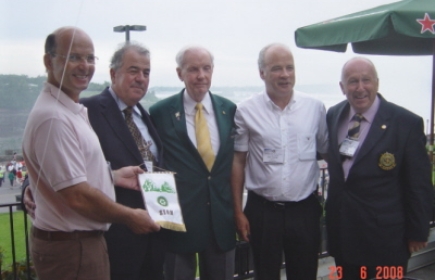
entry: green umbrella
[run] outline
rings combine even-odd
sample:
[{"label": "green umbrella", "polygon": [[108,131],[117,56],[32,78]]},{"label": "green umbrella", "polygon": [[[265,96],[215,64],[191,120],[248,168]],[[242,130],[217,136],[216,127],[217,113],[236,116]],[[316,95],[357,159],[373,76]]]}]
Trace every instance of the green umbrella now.
[{"label": "green umbrella", "polygon": [[433,144],[435,85],[435,0],[404,0],[336,18],[328,20],[315,24],[299,28],[295,32],[295,39],[297,47],[342,52],[346,51],[348,43],[352,43],[352,48],[355,53],[389,55],[433,55],[433,63],[431,118],[431,144]]}]

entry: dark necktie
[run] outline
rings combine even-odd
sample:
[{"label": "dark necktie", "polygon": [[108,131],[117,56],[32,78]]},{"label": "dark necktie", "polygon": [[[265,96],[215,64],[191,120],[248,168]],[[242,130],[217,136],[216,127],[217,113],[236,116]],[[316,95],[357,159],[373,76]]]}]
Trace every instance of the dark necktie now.
[{"label": "dark necktie", "polygon": [[352,139],[358,139],[358,138],[360,134],[360,130],[361,122],[364,118],[361,114],[356,114],[351,118],[352,123],[348,131],[348,137]]},{"label": "dark necktie", "polygon": [[134,123],[132,114],[134,109],[130,106],[123,110],[125,116],[125,120],[127,125],[140,152],[143,159],[153,161],[154,159],[153,155],[152,154],[149,149],[150,145],[145,145],[144,139],[143,138],[136,124]]}]

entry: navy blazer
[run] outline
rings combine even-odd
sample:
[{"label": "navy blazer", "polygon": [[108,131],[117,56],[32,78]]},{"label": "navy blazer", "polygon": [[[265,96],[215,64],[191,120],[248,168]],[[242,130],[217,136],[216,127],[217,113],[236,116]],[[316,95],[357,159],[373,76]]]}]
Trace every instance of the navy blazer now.
[{"label": "navy blazer", "polygon": [[329,133],[329,157],[328,168],[330,179],[326,204],[326,218],[328,237],[328,251],[333,256],[341,254],[347,262],[362,265],[386,265],[406,262],[410,255],[407,244],[408,240],[419,241],[426,241],[428,237],[432,198],[431,167],[425,147],[426,143],[422,118],[384,99],[379,93],[380,105],[366,138],[359,151],[349,172],[347,181],[344,177],[337,136],[340,122],[347,116],[350,109],[349,103],[344,101],[329,109],[327,115],[327,122]]},{"label": "navy blazer", "polygon": [[[140,152],[125,122],[123,115],[114,99],[107,88],[102,93],[88,98],[84,98],[79,101],[88,108],[88,114],[90,122],[99,139],[101,147],[107,161],[109,161],[113,170],[132,165],[141,165],[143,162]],[[137,208],[144,208],[143,200],[140,192],[115,186],[116,196],[117,202],[130,207]],[[147,126],[150,134],[157,146],[159,153],[158,161],[161,166],[163,159],[163,153],[162,144],[158,135],[150,119],[149,115],[138,102],[137,106],[141,112],[143,120]]]},{"label": "navy blazer", "polygon": [[[115,170],[126,166],[139,165],[144,162],[135,142],[127,126],[123,115],[114,99],[107,88],[102,93],[88,98],[84,98],[79,101],[88,108],[88,114],[90,122],[99,139],[106,160],[110,162],[112,169]],[[130,279],[126,275],[139,275],[146,257],[158,263],[153,265],[156,270],[156,274],[161,273],[163,261],[161,259],[165,249],[159,248],[154,251],[149,253],[149,238],[150,234],[144,235],[134,234],[127,226],[120,224],[113,224],[105,235],[108,247],[111,270],[121,274],[120,271],[124,271],[125,279]],[[115,186],[116,198],[117,202],[132,208],[144,208],[144,204],[141,192],[120,187]],[[150,119],[149,115],[138,102],[137,106],[141,112],[142,118],[148,129],[148,131],[157,146],[159,155],[158,160],[159,167],[163,162],[163,150],[161,141]],[[151,242],[156,242],[154,238]]]}]

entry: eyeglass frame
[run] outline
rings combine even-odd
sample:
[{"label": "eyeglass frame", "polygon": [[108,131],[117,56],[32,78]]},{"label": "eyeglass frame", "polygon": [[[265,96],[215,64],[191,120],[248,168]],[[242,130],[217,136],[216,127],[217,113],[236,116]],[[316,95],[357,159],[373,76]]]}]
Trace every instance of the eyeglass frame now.
[{"label": "eyeglass frame", "polygon": [[69,62],[74,63],[79,63],[85,60],[88,64],[95,65],[99,58],[96,56],[92,54],[86,55],[81,55],[77,53],[70,53],[69,56],[65,55],[58,54],[54,52],[51,52],[47,54],[49,54],[54,57],[57,56],[62,57],[68,60]]}]

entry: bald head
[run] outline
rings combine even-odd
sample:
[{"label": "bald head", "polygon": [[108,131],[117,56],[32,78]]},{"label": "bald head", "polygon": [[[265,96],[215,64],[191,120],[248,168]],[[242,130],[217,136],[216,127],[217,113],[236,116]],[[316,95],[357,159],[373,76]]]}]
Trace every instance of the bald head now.
[{"label": "bald head", "polygon": [[87,37],[88,40],[92,42],[91,38],[81,29],[74,27],[62,27],[57,29],[47,36],[45,43],[45,54],[52,54],[56,52],[56,49],[59,41],[69,41],[69,45],[77,33],[81,36]]},{"label": "bald head", "polygon": [[341,90],[346,97],[349,103],[356,112],[361,114],[366,112],[372,105],[376,98],[379,85],[379,79],[374,64],[369,59],[362,57],[354,57],[344,64],[342,71],[342,75],[340,83]]},{"label": "bald head", "polygon": [[270,51],[278,50],[281,52],[283,52],[293,56],[289,47],[283,44],[279,43],[272,43],[262,48],[260,51],[258,59],[258,66],[260,70],[264,68],[265,64],[266,54],[267,53]]},{"label": "bald head", "polygon": [[363,57],[354,57],[347,61],[343,66],[342,70],[341,81],[343,81],[345,77],[346,72],[350,71],[349,70],[349,68],[354,67],[356,64],[358,68],[359,66],[357,65],[367,65],[367,67],[371,68],[374,75],[374,77],[378,78],[376,69],[372,61],[367,58]]},{"label": "bald head", "polygon": [[287,105],[291,98],[293,93],[293,88],[295,84],[295,66],[293,56],[289,48],[285,45],[279,43],[275,43],[266,46],[260,51],[258,61],[259,70],[261,79],[264,81],[267,94],[275,104],[283,108]]},{"label": "bald head", "polygon": [[79,95],[82,91],[86,89],[95,71],[95,64],[94,47],[91,38],[81,29],[73,27],[63,27],[56,30],[47,37],[45,45],[44,63],[48,74],[47,81],[53,85],[59,88],[75,101],[78,101]]}]

